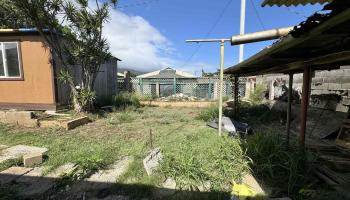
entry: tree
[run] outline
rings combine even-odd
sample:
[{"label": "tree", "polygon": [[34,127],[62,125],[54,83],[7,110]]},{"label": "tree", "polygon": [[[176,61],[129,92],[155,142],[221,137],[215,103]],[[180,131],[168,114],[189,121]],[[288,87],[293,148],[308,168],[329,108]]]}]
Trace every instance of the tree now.
[{"label": "tree", "polygon": [[[56,65],[61,65],[63,69],[59,72],[58,79],[69,85],[71,92],[73,106],[76,111],[90,111],[93,107],[93,103],[95,98],[94,85],[97,74],[101,65],[112,58],[107,41],[102,35],[103,25],[108,21],[110,4],[106,2],[101,4],[98,0],[95,1],[95,8],[90,7],[88,0],[11,0],[9,5],[18,11],[16,16],[19,18],[23,16],[27,19],[29,24],[33,25],[44,40],[46,45],[51,51]],[[80,83],[75,83],[72,72],[74,67],[81,67],[81,79]],[[61,20],[58,20],[58,16],[61,16]],[[115,4],[115,0],[110,1]]]}]

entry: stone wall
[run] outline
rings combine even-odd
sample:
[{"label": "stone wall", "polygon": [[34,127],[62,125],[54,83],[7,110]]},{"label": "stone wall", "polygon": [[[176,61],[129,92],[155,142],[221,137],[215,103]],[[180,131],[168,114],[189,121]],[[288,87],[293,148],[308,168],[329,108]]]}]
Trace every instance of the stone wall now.
[{"label": "stone wall", "polygon": [[[347,112],[348,108],[344,104],[343,99],[347,99],[350,95],[350,65],[345,67],[341,67],[341,69],[329,71],[316,71],[312,74],[311,95],[311,100],[310,102],[311,106],[321,108],[344,112]],[[274,95],[273,95],[276,100],[281,94],[281,85],[286,85],[288,88],[289,76],[284,74],[273,74],[269,75],[257,76],[257,84],[261,84],[265,85],[269,90],[274,84]],[[302,88],[303,74],[294,74],[293,89],[297,91],[301,94]]]}]

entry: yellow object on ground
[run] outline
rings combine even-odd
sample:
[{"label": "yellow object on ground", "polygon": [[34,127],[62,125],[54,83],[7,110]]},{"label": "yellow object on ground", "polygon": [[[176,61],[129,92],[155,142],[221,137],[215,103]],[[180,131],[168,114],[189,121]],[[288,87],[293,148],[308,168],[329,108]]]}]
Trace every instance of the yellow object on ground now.
[{"label": "yellow object on ground", "polygon": [[232,192],[231,194],[235,197],[240,200],[261,200],[265,199],[265,196],[263,194],[259,194],[254,191],[250,186],[244,183],[240,184],[234,183],[232,188]]}]

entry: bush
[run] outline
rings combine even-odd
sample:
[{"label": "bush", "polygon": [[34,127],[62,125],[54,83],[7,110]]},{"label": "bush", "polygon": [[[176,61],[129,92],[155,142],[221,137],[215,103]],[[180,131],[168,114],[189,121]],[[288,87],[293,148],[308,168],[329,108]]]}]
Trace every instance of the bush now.
[{"label": "bush", "polygon": [[316,180],[312,175],[312,164],[315,158],[310,154],[294,149],[288,149],[286,148],[282,139],[279,135],[269,133],[267,134],[256,134],[247,138],[247,139],[243,144],[243,148],[247,153],[247,155],[253,160],[251,166],[255,174],[261,179],[265,181],[268,185],[274,189],[272,196],[287,195],[293,199],[298,199],[309,198],[311,197],[305,197],[305,193],[302,191],[313,191],[309,189],[312,188]]},{"label": "bush", "polygon": [[218,118],[219,114],[219,106],[216,102],[216,104],[211,104],[209,107],[202,109],[197,117],[197,118],[201,120],[208,121],[212,120],[216,118]]},{"label": "bush", "polygon": [[113,97],[113,103],[115,107],[121,109],[119,108],[125,109],[127,107],[132,106],[136,107],[140,107],[140,98],[135,94],[125,92],[117,95]]},{"label": "bush", "polygon": [[258,104],[262,103],[265,98],[265,94],[266,88],[261,84],[257,84],[254,90],[255,91],[251,91],[250,94],[249,98],[253,104]]},{"label": "bush", "polygon": [[164,176],[173,178],[176,182],[178,188],[185,190],[197,191],[200,188],[205,188],[206,190],[219,191],[229,191],[233,180],[240,180],[243,173],[249,171],[248,164],[249,159],[245,156],[245,152],[241,150],[239,138],[236,139],[227,137],[218,137],[217,135],[209,133],[211,134],[206,135],[187,137],[184,141],[180,143],[178,148],[174,151],[167,151],[163,152],[164,157],[162,161],[160,171]]}]

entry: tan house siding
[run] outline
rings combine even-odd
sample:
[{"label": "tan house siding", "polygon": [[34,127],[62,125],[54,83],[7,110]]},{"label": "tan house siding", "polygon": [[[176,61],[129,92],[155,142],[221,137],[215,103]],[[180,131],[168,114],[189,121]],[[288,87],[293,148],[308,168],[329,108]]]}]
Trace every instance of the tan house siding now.
[{"label": "tan house siding", "polygon": [[50,50],[43,47],[42,39],[38,36],[22,36],[5,36],[0,37],[0,41],[19,41],[20,45],[22,72],[23,80],[12,80],[0,79],[0,108],[5,107],[29,109],[47,109],[51,110],[55,109],[56,102],[55,99],[54,78],[52,66],[50,62]]}]

